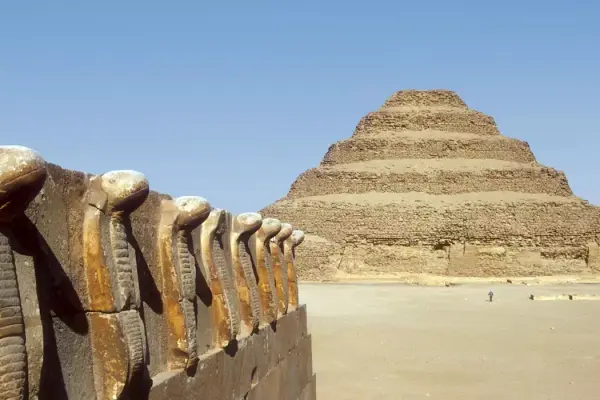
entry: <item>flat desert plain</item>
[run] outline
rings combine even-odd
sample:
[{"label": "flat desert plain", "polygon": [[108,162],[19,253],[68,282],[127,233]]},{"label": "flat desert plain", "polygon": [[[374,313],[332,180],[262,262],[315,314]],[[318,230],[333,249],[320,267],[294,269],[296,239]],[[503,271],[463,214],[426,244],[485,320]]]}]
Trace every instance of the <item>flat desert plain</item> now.
[{"label": "flat desert plain", "polygon": [[[310,330],[313,340],[313,363],[317,379],[317,397],[326,400],[408,399],[565,400],[600,399],[600,300],[560,300],[561,294],[577,294],[600,295],[600,284],[545,285],[500,284],[488,285],[477,284],[442,287],[415,286],[399,284],[304,284],[300,285],[301,302],[307,304]],[[531,294],[545,297],[552,300],[529,300]],[[491,288],[495,293],[494,301],[489,303],[487,295]]]}]

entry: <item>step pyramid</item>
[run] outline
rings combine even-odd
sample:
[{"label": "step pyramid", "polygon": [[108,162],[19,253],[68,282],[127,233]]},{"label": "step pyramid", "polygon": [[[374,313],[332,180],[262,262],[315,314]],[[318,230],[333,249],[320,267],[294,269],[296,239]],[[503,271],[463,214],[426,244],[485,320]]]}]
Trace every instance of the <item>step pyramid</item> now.
[{"label": "step pyramid", "polygon": [[287,196],[262,210],[263,215],[288,221],[306,232],[299,271],[302,279],[319,280],[352,277],[376,278],[418,273],[439,275],[485,277],[502,276],[538,276],[600,273],[600,208],[574,196],[564,173],[537,163],[528,143],[501,135],[493,118],[468,107],[455,92],[444,90],[419,91],[405,90],[394,93],[379,110],[368,114],[360,120],[351,138],[333,144],[318,167],[302,173],[293,184]]}]

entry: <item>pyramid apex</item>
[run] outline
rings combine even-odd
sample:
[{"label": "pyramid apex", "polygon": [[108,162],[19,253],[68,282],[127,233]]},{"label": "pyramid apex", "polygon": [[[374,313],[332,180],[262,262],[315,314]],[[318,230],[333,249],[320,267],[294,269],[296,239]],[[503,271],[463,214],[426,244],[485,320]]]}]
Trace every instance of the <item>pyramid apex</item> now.
[{"label": "pyramid apex", "polygon": [[384,104],[381,109],[400,107],[453,107],[466,109],[467,105],[454,91],[442,89],[426,90],[418,90],[410,89],[408,90],[401,90],[394,93]]}]

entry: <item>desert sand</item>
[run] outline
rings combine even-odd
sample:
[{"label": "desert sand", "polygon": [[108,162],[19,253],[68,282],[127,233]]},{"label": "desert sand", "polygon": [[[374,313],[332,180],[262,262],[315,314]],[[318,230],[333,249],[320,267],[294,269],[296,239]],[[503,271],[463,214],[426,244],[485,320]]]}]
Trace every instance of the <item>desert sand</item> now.
[{"label": "desert sand", "polygon": [[[600,284],[541,285],[505,284],[472,284],[447,287],[416,286],[393,283],[364,284],[358,283],[304,284],[300,287],[301,302],[308,304],[309,328],[313,338],[313,361],[316,374],[318,398],[328,400],[409,399],[474,399],[579,400],[600,398],[600,303],[595,296],[579,301],[568,300],[563,294],[600,295]],[[487,295],[491,288],[495,293],[494,301],[489,303]],[[538,298],[557,300],[544,301],[529,300],[531,293]]]}]

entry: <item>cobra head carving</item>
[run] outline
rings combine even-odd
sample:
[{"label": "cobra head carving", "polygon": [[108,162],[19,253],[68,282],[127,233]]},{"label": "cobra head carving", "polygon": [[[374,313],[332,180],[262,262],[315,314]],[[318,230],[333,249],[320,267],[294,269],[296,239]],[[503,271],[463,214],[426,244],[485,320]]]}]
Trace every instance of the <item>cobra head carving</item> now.
[{"label": "cobra head carving", "polygon": [[271,239],[281,231],[282,225],[278,219],[272,218],[264,218],[261,226],[255,234],[254,247],[254,253],[256,257],[257,277],[261,303],[261,324],[267,324],[271,323],[277,319],[277,294],[273,269],[273,262],[269,243]]},{"label": "cobra head carving", "polygon": [[175,199],[174,204],[178,211],[178,214],[176,220],[176,224],[179,229],[187,230],[189,231],[194,229],[206,219],[211,211],[211,206],[207,200],[198,196],[183,196]]},{"label": "cobra head carving", "polygon": [[293,226],[287,223],[282,223],[280,232],[272,238],[270,243],[271,249],[271,254],[273,262],[273,268],[277,295],[278,309],[278,316],[280,317],[287,313],[287,309],[289,300],[289,294],[287,274],[286,263],[284,256],[284,243],[291,235],[293,231]]},{"label": "cobra head carving", "polygon": [[234,230],[238,236],[244,234],[250,234],[257,230],[261,226],[262,222],[262,217],[259,213],[249,212],[247,213],[243,213],[236,216],[235,215]]},{"label": "cobra head carving", "polygon": [[0,146],[0,221],[10,221],[16,216],[22,214],[28,206],[31,201],[35,198],[42,188],[46,178],[46,163],[38,153],[31,149],[20,146]]},{"label": "cobra head carving", "polygon": [[209,203],[205,198],[194,196],[185,196],[170,200],[163,200],[163,207],[160,230],[160,255],[163,278],[163,296],[166,305],[169,330],[168,342],[169,346],[168,363],[170,369],[181,368],[188,368],[196,364],[198,360],[198,354],[196,334],[197,326],[195,310],[196,306],[196,263],[193,254],[191,232],[207,218],[211,208]]},{"label": "cobra head carving", "polygon": [[206,220],[201,224],[200,243],[200,257],[203,267],[212,295],[212,303],[210,308],[214,347],[226,347],[230,341],[234,340],[240,331],[240,322],[236,289],[233,280],[233,271],[229,255],[229,239],[228,214],[224,209],[213,209]]},{"label": "cobra head carving", "polygon": [[299,302],[297,275],[295,263],[295,248],[303,242],[305,237],[304,232],[300,230],[293,230],[293,231],[289,238],[284,242],[284,254],[287,270],[289,303],[289,307],[293,310],[297,309]]},{"label": "cobra head carving", "polygon": [[110,212],[127,210],[131,212],[140,206],[146,200],[149,190],[149,183],[143,174],[139,172],[131,170],[115,170],[101,175],[101,187],[107,196],[107,205]]},{"label": "cobra head carving", "polygon": [[292,241],[293,248],[294,248],[301,244],[304,240],[305,236],[303,231],[299,230],[293,230],[291,237]]},{"label": "cobra head carving", "polygon": [[260,322],[260,299],[256,279],[254,272],[252,254],[250,247],[250,236],[259,229],[262,223],[262,216],[257,213],[244,213],[230,218],[232,222],[230,242],[231,254],[238,297],[241,323],[242,330],[241,334],[245,336],[258,329]]}]

